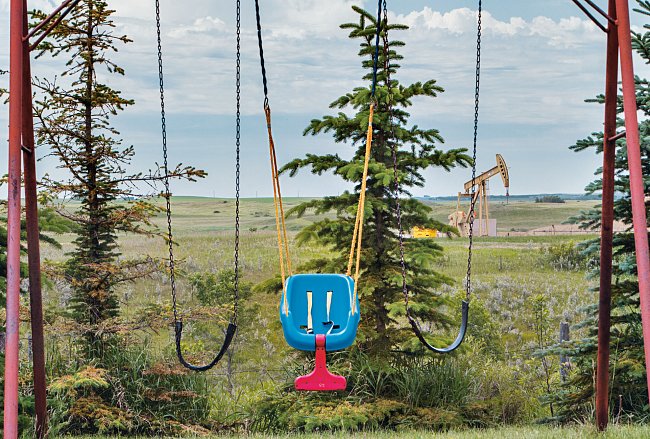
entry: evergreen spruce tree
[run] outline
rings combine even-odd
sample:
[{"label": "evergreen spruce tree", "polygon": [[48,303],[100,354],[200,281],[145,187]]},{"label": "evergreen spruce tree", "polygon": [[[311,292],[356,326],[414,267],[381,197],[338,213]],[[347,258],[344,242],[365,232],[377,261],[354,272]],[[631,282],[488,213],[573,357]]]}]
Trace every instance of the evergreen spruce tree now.
[{"label": "evergreen spruce tree", "polygon": [[[438,130],[410,125],[408,109],[416,97],[435,98],[443,90],[434,79],[403,86],[396,78],[402,56],[396,51],[404,42],[382,38],[380,49],[377,100],[373,128],[373,146],[368,179],[361,269],[362,275],[359,287],[362,321],[358,346],[367,351],[385,354],[399,345],[403,348],[415,347],[417,342],[400,318],[404,316],[393,172],[392,145],[401,148],[397,155],[403,228],[408,231],[414,225],[433,227],[448,233],[450,228],[429,219],[430,208],[410,196],[410,188],[425,186],[422,171],[434,167],[447,171],[456,166],[466,166],[472,162],[463,149],[440,150],[438,145],[444,142]],[[359,15],[359,22],[342,24],[340,28],[350,30],[349,38],[360,41],[359,55],[366,73],[362,78],[369,84],[355,89],[333,101],[329,107],[339,111],[335,114],[312,120],[303,135],[331,134],[335,143],[348,145],[355,153],[349,161],[336,154],[319,155],[308,154],[287,164],[282,170],[293,176],[301,169],[310,168],[312,173],[318,175],[331,172],[345,181],[355,185],[355,191],[302,203],[288,213],[299,215],[310,209],[317,213],[336,212],[336,218],[323,220],[306,227],[298,235],[297,239],[300,244],[316,243],[330,247],[336,256],[331,259],[314,259],[300,268],[306,272],[344,272],[347,263],[362,177],[371,92],[374,44],[377,21],[373,15],[355,5],[354,9]],[[411,307],[419,319],[444,327],[455,321],[443,312],[449,299],[435,290],[442,285],[452,283],[449,278],[432,270],[431,263],[443,250],[435,240],[410,240],[406,242],[406,263]],[[392,37],[395,31],[409,29],[405,25],[389,24],[387,28]],[[389,123],[389,101],[392,105],[393,127]]]},{"label": "evergreen spruce tree", "polygon": [[[99,357],[103,343],[98,325],[118,315],[119,308],[115,293],[115,286],[147,276],[158,268],[148,257],[121,260],[117,237],[118,233],[150,235],[157,233],[149,220],[158,210],[151,199],[141,196],[139,185],[153,185],[162,178],[160,170],[130,174],[127,168],[135,154],[134,146],[123,146],[118,132],[111,125],[111,118],[135,103],[103,81],[112,75],[124,75],[124,70],[110,59],[109,55],[131,41],[127,36],[114,34],[113,12],[105,0],[83,0],[39,47],[38,57],[64,58],[65,68],[58,80],[37,80],[35,84],[38,95],[35,112],[38,119],[37,136],[38,145],[49,149],[70,177],[62,182],[45,177],[43,182],[55,200],[65,196],[81,203],[75,211],[61,207],[58,212],[78,225],[73,250],[60,271],[73,288],[72,311],[86,338],[89,357]],[[204,175],[203,171],[179,165],[169,173],[172,178],[193,179]],[[34,19],[41,20],[46,15],[38,11],[32,14]],[[111,333],[111,329],[104,324],[101,333]]]},{"label": "evergreen spruce tree", "polygon": [[[624,138],[617,141],[615,187],[618,194],[614,207],[615,220],[623,222],[629,227],[627,232],[615,234],[612,294],[612,312],[610,378],[610,416],[633,420],[647,419],[648,405],[646,378],[634,242],[632,230],[632,216],[626,143]],[[559,419],[566,421],[588,418],[594,406],[595,390],[594,386],[597,349],[598,305],[594,304],[586,309],[587,316],[576,328],[586,328],[588,336],[565,346],[554,349],[571,357],[573,372],[569,380],[555,397],[559,407]],[[645,194],[650,188],[650,81],[636,77],[637,106],[643,115],[640,121],[641,149]],[[603,149],[603,132],[597,132],[573,145],[571,149],[578,152],[589,150],[601,155]],[[633,47],[644,62],[650,63],[650,31],[640,33],[633,32]],[[590,227],[599,227],[601,211],[599,207],[584,213],[573,219]],[[583,243],[585,254],[597,259],[600,251],[598,240]],[[587,194],[593,194],[602,190],[602,179],[598,178],[586,187]],[[640,8],[634,11],[650,17],[650,2],[638,1]],[[604,104],[604,95],[589,101]],[[623,112],[622,101],[619,96],[619,113]],[[624,127],[624,120],[619,119],[618,125]],[[596,175],[602,175],[602,169],[598,168]],[[650,25],[645,24],[645,29],[650,29]]]}]

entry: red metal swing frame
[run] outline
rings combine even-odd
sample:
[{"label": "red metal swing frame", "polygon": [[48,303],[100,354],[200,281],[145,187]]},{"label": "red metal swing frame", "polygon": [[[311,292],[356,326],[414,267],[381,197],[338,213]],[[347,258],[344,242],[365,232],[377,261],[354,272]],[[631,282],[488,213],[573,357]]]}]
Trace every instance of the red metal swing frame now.
[{"label": "red metal swing frame", "polygon": [[[4,439],[18,438],[18,393],[21,212],[21,175],[24,176],[32,335],[34,386],[37,436],[42,439],[46,432],[46,390],[41,287],[36,168],[32,103],[30,53],[80,0],[66,0],[40,24],[28,32],[27,19],[27,0],[10,0],[10,78],[9,133],[7,241],[7,285],[4,414]],[[596,408],[596,422],[599,429],[605,429],[608,421],[608,394],[612,261],[615,148],[617,139],[626,137],[641,308],[646,366],[650,365],[650,259],[639,136],[630,28],[629,6],[627,0],[608,0],[608,12],[603,10],[591,0],[572,0],[607,36],[606,85],[603,172],[598,353]],[[616,112],[619,65],[619,53],[625,115],[625,133],[616,134]],[[606,26],[600,23],[594,14],[602,16],[607,22]],[[650,373],[648,373],[648,387],[650,390]]]}]

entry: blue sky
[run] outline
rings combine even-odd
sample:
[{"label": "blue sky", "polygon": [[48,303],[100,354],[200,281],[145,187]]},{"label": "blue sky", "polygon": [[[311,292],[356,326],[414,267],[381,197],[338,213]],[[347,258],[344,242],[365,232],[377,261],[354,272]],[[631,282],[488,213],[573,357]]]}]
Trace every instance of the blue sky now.
[{"label": "blue sky", "polygon": [[[494,165],[494,154],[502,153],[511,170],[511,193],[580,192],[591,179],[600,159],[587,153],[576,154],[568,150],[573,141],[601,128],[602,107],[582,102],[603,90],[605,38],[569,0],[484,0],[485,26],[478,168],[483,171]],[[210,177],[198,183],[175,183],[173,190],[178,195],[233,196],[234,190],[234,1],[194,0],[187,2],[162,1],[171,160],[205,168]],[[281,164],[306,152],[350,154],[350,146],[333,143],[328,136],[302,137],[302,131],[311,119],[329,113],[328,103],[361,83],[357,46],[337,25],[356,18],[350,7],[354,3],[374,11],[375,1],[331,0],[261,0],[276,141]],[[389,1],[390,19],[411,25],[411,29],[397,36],[407,43],[399,79],[404,83],[435,78],[446,91],[438,99],[416,101],[411,111],[414,124],[439,129],[446,141],[442,148],[471,146],[476,1]],[[136,100],[136,105],[114,120],[126,144],[134,144],[138,153],[133,168],[150,168],[160,161],[160,148],[153,1],[111,0],[110,4],[117,10],[117,32],[129,34],[135,41],[116,54],[116,60],[127,70],[126,78],[102,78]],[[251,197],[272,195],[263,114],[252,1],[243,4],[243,132],[242,195]],[[339,193],[349,187],[333,176],[316,177],[304,172],[294,179],[285,178],[282,184],[285,195],[316,196]],[[427,171],[427,187],[414,191],[415,195],[448,195],[456,193],[471,174],[466,168],[447,173],[436,169]],[[0,68],[8,65],[8,0],[0,0]],[[38,60],[34,65],[35,74],[50,77],[62,70],[62,60]],[[60,174],[51,160],[45,159],[39,163],[39,173]],[[0,108],[0,137],[7,139],[7,107]],[[30,6],[51,8],[54,2],[30,0]],[[636,73],[648,77],[648,67],[639,62]],[[495,195],[505,192],[496,180],[491,190]],[[0,144],[0,157],[6,157],[6,142]],[[636,15],[633,22],[638,29],[642,23]]]}]

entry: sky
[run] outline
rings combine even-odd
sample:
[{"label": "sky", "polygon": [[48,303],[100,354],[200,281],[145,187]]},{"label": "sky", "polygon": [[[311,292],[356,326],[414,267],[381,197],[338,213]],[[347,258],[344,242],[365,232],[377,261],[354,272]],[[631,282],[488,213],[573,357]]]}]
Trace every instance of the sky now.
[{"label": "sky", "polygon": [[[589,152],[573,153],[567,147],[602,127],[603,107],[583,101],[604,91],[605,35],[588,20],[570,0],[485,0],[479,138],[477,166],[480,173],[496,165],[495,154],[502,153],[510,169],[511,193],[580,193],[592,179],[601,159]],[[168,133],[171,162],[202,167],[210,176],[196,183],[173,182],[174,195],[234,196],[235,78],[235,2],[221,0],[161,1]],[[328,103],[363,83],[357,44],[338,25],[358,19],[350,7],[356,4],[374,12],[377,2],[354,0],[260,0],[275,141],[280,164],[308,153],[336,153],[349,158],[353,150],[349,144],[337,144],[327,135],[303,137],[302,132],[311,119],[332,113]],[[440,148],[471,147],[472,138],[477,1],[453,0],[388,1],[389,21],[407,24],[411,27],[392,36],[406,42],[398,78],[403,84],[434,79],[446,90],[436,99],[416,99],[410,109],[413,124],[439,130],[446,141]],[[149,169],[161,162],[161,146],[154,10],[154,0],[108,0],[115,11],[115,33],[128,35],[134,42],[120,48],[113,59],[127,71],[124,77],[102,75],[102,79],[137,103],[113,120],[125,145],[135,145],[136,155],[132,169]],[[242,197],[271,196],[272,192],[254,14],[253,0],[242,2]],[[295,178],[283,177],[282,186],[284,196],[318,196],[338,194],[350,187],[333,175],[314,176],[304,169]],[[471,170],[460,168],[447,172],[436,168],[426,171],[427,186],[413,190],[415,196],[455,195],[471,177]],[[8,67],[9,0],[0,0],[0,70]],[[35,76],[52,78],[64,70],[63,59],[41,59],[32,62]],[[44,147],[39,149],[39,174],[62,175]],[[8,106],[0,106],[0,138],[7,140]],[[56,2],[44,0],[29,0],[29,7],[51,10]],[[505,193],[498,178],[491,183],[492,194]],[[637,74],[647,77],[650,68],[637,60]],[[634,13],[632,26],[640,31],[644,19]],[[6,142],[0,142],[0,157],[6,157]],[[7,86],[7,77],[0,77],[0,87]],[[6,172],[6,160],[0,160],[2,174]]]}]

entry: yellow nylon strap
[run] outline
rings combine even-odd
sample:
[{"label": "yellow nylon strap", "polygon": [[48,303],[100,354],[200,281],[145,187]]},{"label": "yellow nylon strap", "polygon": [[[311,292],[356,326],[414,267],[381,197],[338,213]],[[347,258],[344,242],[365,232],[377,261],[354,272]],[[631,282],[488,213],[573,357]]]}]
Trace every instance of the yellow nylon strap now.
[{"label": "yellow nylon strap", "polygon": [[288,303],[286,295],[286,282],[285,261],[286,263],[286,269],[291,277],[292,273],[292,268],[289,250],[283,203],[281,194],[276,152],[272,133],[271,116],[271,110],[267,104],[264,109],[266,117],[269,142],[269,148],[273,185],[274,204],[278,247],[283,294],[283,313],[288,316]]},{"label": "yellow nylon strap", "polygon": [[356,305],[361,256],[363,227],[364,221],[365,204],[368,172],[372,146],[373,134],[374,102],[370,104],[368,125],[365,154],[363,173],[356,219],[355,224],[348,263],[347,275],[351,276],[355,252],[356,250],[356,259],[354,277],[354,290],[352,308],[352,313],[356,313]]}]

